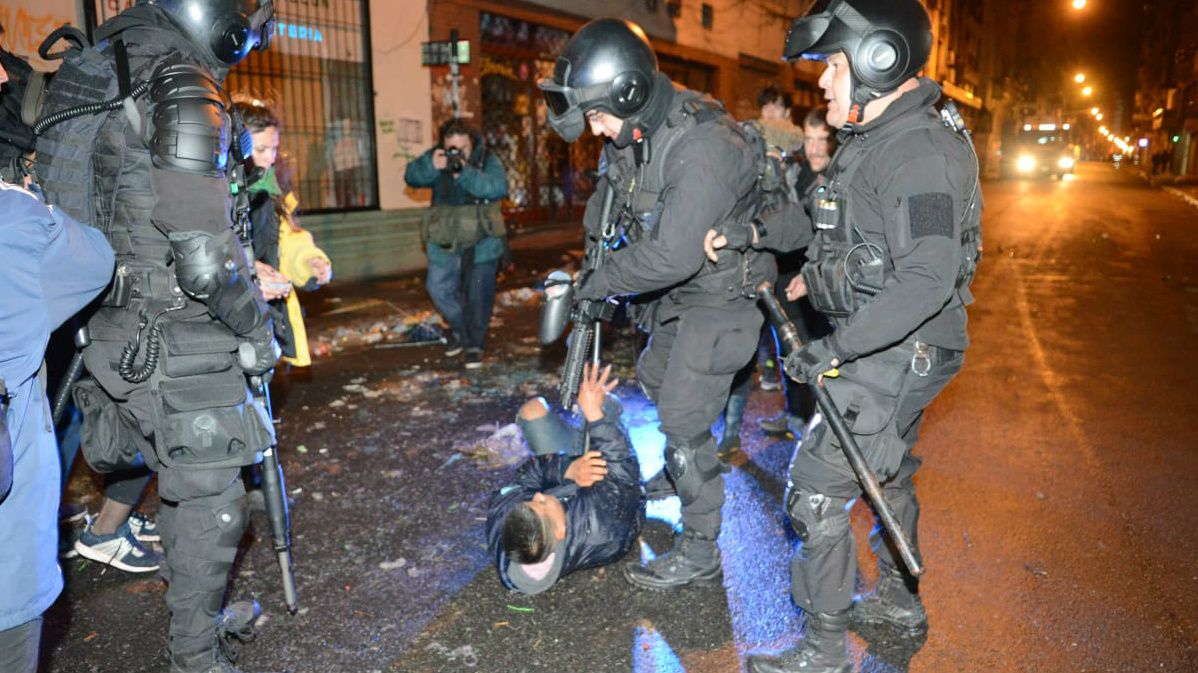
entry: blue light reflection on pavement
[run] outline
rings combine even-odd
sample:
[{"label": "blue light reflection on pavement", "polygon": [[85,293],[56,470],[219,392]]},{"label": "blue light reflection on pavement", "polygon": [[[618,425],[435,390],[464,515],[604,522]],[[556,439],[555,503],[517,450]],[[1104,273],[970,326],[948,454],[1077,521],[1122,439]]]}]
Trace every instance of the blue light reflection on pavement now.
[{"label": "blue light reflection on pavement", "polygon": [[791,552],[791,538],[784,526],[779,501],[764,491],[758,481],[741,468],[726,475],[725,482],[728,498],[723,509],[723,521],[719,543],[723,558],[724,582],[737,648],[742,657],[760,649],[785,649],[794,643],[799,632],[800,614],[791,601],[789,563]]},{"label": "blue light reflection on pavement", "polygon": [[639,673],[685,673],[685,669],[678,657],[659,632],[645,626],[636,626],[633,645],[633,670]]},{"label": "blue light reflection on pavement", "polygon": [[[785,528],[778,499],[767,493],[754,477],[740,468],[725,476],[727,498],[723,511],[724,521],[719,542],[723,559],[725,589],[738,652],[743,662],[746,654],[759,649],[781,649],[793,644],[799,634],[800,614],[789,598],[790,536]],[[659,430],[656,408],[638,392],[621,396],[624,409],[624,419],[645,479],[663,468],[665,439]],[[638,626],[635,633],[634,671],[682,670],[676,656],[659,634]],[[680,503],[676,497],[648,502],[646,513],[648,518],[661,520],[673,527],[680,524]],[[763,460],[759,471],[782,481],[791,444],[783,444],[770,451],[772,460]],[[654,559],[654,551],[641,542],[642,562]],[[677,668],[661,667],[665,655]]]}]

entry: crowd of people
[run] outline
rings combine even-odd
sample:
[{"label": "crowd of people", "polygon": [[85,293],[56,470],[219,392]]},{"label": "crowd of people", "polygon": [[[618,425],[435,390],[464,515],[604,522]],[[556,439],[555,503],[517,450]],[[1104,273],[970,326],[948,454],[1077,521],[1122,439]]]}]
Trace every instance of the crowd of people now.
[{"label": "crowd of people", "polygon": [[[515,592],[541,594],[570,572],[616,562],[636,546],[649,497],[678,496],[682,520],[670,551],[622,569],[631,586],[661,591],[720,581],[723,478],[739,448],[743,415],[756,368],[763,389],[784,388],[784,411],[759,423],[763,432],[796,440],[783,507],[799,540],[791,560],[792,598],[806,616],[805,635],[789,653],[750,657],[753,672],[849,672],[846,633],[863,624],[886,623],[914,636],[928,629],[916,576],[888,531],[873,540],[880,576],[874,592],[854,599],[857,558],[846,507],[862,494],[862,482],[824,416],[833,413],[854,436],[918,558],[915,444],[924,410],[961,368],[966,347],[965,308],[980,246],[977,162],[967,132],[941,120],[939,86],[918,76],[931,48],[929,17],[918,0],[831,0],[794,21],[783,49],[785,59],[820,59],[826,106],[792,120],[792,101],[776,86],[760,92],[760,119],[738,124],[717,101],[669,81],[641,27],[621,19],[596,19],[579,28],[557,58],[553,76],[539,81],[552,129],[570,144],[587,132],[604,139],[599,178],[582,220],[587,259],[571,284],[575,300],[626,303],[628,318],[650,338],[635,367],[637,384],[656,407],[665,441],[665,470],[645,481],[625,428],[610,366],[587,364],[577,393],[578,428],[541,397],[523,404],[516,419],[532,455],[491,498],[485,539],[502,584]],[[212,3],[216,24],[179,4],[141,2],[102,25],[94,48],[80,34],[50,86],[36,132],[5,133],[5,181],[0,186],[3,309],[0,313],[0,540],[0,671],[36,672],[42,614],[63,589],[56,556],[74,554],[130,572],[158,572],[166,579],[171,673],[236,673],[220,641],[244,632],[253,608],[224,606],[228,576],[249,517],[246,494],[275,435],[259,386],[280,362],[301,368],[311,363],[297,292],[330,283],[332,262],[299,224],[292,168],[279,144],[283,121],[267,102],[223,89],[223,77],[252,51],[269,48],[273,3]],[[483,367],[498,271],[509,254],[501,204],[509,189],[503,165],[471,124],[454,118],[441,125],[436,145],[408,164],[404,180],[433,194],[420,229],[428,260],[426,290],[446,323],[445,354],[469,370]],[[102,506],[59,545],[60,493],[78,452],[106,479]],[[47,342],[60,326],[87,370],[51,415],[49,400],[65,397],[46,384]],[[781,341],[757,298],[768,286],[799,333],[801,345]],[[153,472],[161,502],[153,519],[135,510]],[[111,83],[121,95],[102,115],[92,106]],[[831,400],[816,412],[817,388]]]},{"label": "crowd of people", "polygon": [[[648,497],[671,493],[681,500],[681,524],[671,550],[643,563],[625,563],[624,576],[635,587],[664,591],[721,580],[719,540],[727,459],[737,449],[747,390],[764,331],[755,293],[771,280],[802,341],[780,350],[788,380],[784,413],[762,427],[798,438],[787,476],[784,508],[798,539],[791,561],[792,599],[807,617],[803,636],[791,651],[750,655],[748,668],[755,673],[848,673],[847,633],[864,625],[885,624],[913,637],[927,631],[926,613],[919,596],[918,503],[912,478],[922,461],[913,453],[924,410],[961,368],[967,343],[965,307],[981,247],[978,161],[966,129],[935,107],[942,95],[938,84],[918,76],[930,52],[931,30],[927,12],[917,0],[821,2],[792,24],[783,52],[786,59],[810,58],[826,64],[819,81],[828,107],[805,117],[800,131],[785,118],[789,102],[776,88],[762,91],[760,120],[739,126],[716,101],[673,85],[658,69],[653,50],[640,27],[619,19],[595,19],[575,33],[556,62],[553,77],[539,81],[553,130],[570,143],[587,131],[604,139],[601,181],[583,216],[588,258],[605,253],[603,265],[587,264],[574,281],[575,298],[596,301],[626,300],[633,320],[651,336],[637,363],[637,382],[655,405],[666,440],[664,471],[645,485]],[[597,454],[583,453],[566,433],[526,433],[534,450],[558,446],[554,464],[536,456],[492,500],[487,536],[501,577],[508,588],[536,594],[570,570],[621,557],[641,523],[619,505],[589,517],[604,526],[598,542],[574,530],[571,520],[584,514],[596,466],[625,472],[624,443],[592,400],[581,433],[595,438]],[[893,512],[899,528],[879,528],[873,544],[880,576],[874,591],[855,599],[857,554],[847,511],[868,480],[846,455],[848,441],[857,447],[880,490],[875,508]],[[545,405],[531,402],[521,410],[521,425],[545,415]],[[819,415],[802,393],[822,389]],[[589,369],[584,386],[594,395],[595,369]],[[722,414],[725,428],[718,443],[712,430]],[[835,415],[836,433],[821,415]],[[840,148],[828,147],[833,128]],[[783,169],[791,151],[798,161]]]}]

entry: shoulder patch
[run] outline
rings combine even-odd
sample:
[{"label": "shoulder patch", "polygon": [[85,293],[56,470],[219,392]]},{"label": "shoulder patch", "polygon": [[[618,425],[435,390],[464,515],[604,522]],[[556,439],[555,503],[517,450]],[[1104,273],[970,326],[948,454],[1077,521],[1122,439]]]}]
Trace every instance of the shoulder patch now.
[{"label": "shoulder patch", "polygon": [[945,193],[926,193],[914,195],[908,198],[908,213],[912,239],[916,239],[929,236],[941,236],[951,238],[953,234],[953,204],[952,195]]}]

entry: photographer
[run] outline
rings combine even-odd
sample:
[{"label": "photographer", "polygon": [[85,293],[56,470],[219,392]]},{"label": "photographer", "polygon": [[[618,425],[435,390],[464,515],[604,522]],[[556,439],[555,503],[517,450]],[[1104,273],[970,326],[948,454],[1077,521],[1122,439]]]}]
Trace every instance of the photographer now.
[{"label": "photographer", "polygon": [[[0,538],[6,546],[0,556],[0,671],[7,673],[33,673],[37,668],[42,614],[62,592],[62,573],[57,564],[57,512],[60,489],[58,452],[50,420],[49,404],[39,372],[51,330],[76,313],[104,289],[113,273],[113,251],[99,231],[79,224],[56,209],[47,208],[36,195],[20,187],[0,182],[0,264],[5,271],[0,277],[0,295],[4,298],[0,315]],[[0,65],[0,86],[8,79]]]},{"label": "photographer", "polygon": [[465,351],[465,367],[472,370],[480,367],[494,299],[498,265],[506,250],[506,234],[500,204],[508,190],[504,167],[497,157],[484,148],[480,134],[462,119],[451,119],[441,126],[439,144],[410,163],[405,172],[405,183],[414,188],[432,188],[432,204],[422,221],[422,239],[426,244],[429,263],[426,284],[430,297],[450,327],[446,355],[451,357]]}]

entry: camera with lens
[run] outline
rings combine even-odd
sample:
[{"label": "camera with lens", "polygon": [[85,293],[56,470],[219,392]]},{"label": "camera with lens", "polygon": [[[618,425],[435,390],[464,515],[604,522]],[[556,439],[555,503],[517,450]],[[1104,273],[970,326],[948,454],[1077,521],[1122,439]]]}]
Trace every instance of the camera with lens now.
[{"label": "camera with lens", "polygon": [[447,147],[445,150],[445,155],[448,163],[447,166],[450,171],[454,173],[458,173],[462,171],[466,158],[462,149],[455,147]]}]

